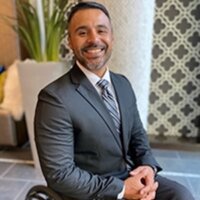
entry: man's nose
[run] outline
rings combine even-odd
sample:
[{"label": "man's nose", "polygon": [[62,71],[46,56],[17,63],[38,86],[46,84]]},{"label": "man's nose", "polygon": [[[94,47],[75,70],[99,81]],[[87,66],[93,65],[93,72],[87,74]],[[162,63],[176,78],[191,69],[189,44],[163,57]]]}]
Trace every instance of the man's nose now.
[{"label": "man's nose", "polygon": [[99,39],[98,35],[96,31],[91,31],[88,35],[87,43],[88,41],[88,43],[92,43],[98,41]]}]

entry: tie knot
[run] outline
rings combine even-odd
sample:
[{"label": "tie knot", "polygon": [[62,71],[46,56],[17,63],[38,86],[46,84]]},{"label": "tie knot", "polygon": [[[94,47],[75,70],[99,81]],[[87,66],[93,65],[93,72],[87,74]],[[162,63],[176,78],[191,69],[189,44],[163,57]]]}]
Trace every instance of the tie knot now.
[{"label": "tie knot", "polygon": [[109,83],[110,82],[104,79],[100,79],[97,83],[97,87],[98,86],[103,90],[108,88]]}]

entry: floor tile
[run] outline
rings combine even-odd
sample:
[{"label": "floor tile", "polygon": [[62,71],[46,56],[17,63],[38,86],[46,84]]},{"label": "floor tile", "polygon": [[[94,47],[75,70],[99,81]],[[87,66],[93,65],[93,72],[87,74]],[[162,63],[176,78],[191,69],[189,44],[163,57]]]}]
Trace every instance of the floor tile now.
[{"label": "floor tile", "polygon": [[179,151],[178,154],[180,158],[185,160],[186,159],[191,159],[189,160],[194,159],[192,160],[196,159],[200,160],[200,152],[185,151]]},{"label": "floor tile", "polygon": [[26,184],[26,182],[24,181],[20,181],[14,180],[16,181],[11,180],[7,180],[3,179],[5,180],[0,179],[0,200],[15,200],[16,197],[20,192]]},{"label": "floor tile", "polygon": [[4,177],[6,178],[15,179],[25,180],[34,181],[32,180],[39,181],[44,180],[43,176],[40,170],[38,170],[31,165],[21,164],[15,164],[10,170],[8,173],[6,173]]},{"label": "floor tile", "polygon": [[4,175],[5,174],[7,170],[9,170],[12,165],[13,167],[13,164],[9,163],[0,163],[0,177]]},{"label": "floor tile", "polygon": [[193,191],[195,195],[196,196],[200,198],[200,178],[189,178],[188,180],[191,185]]},{"label": "floor tile", "polygon": [[155,149],[152,150],[154,156],[157,158],[157,157],[160,158],[158,157],[167,158],[177,158],[178,156],[178,155],[177,151],[169,150]]},{"label": "floor tile", "polygon": [[156,159],[163,169],[163,171],[176,172],[184,172],[184,168],[185,169],[181,160],[177,158],[172,158],[160,157],[156,157]]},{"label": "floor tile", "polygon": [[198,174],[200,177],[200,157],[199,159],[195,159],[189,158],[191,159],[183,160],[182,158],[182,166],[183,164],[182,168],[184,168],[184,172],[187,173]]}]

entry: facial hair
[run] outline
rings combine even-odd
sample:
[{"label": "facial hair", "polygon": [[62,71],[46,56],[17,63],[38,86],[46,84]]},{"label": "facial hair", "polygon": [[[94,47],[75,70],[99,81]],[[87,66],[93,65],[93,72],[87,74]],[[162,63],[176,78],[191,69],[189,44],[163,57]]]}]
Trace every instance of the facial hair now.
[{"label": "facial hair", "polygon": [[103,53],[105,54],[101,57],[98,57],[98,54],[96,58],[95,57],[90,60],[84,57],[77,60],[87,69],[91,71],[93,71],[101,69],[107,62],[111,56],[111,53],[107,54],[106,55],[108,47],[107,45],[95,43],[94,42],[86,45],[82,48],[81,49],[82,54],[83,56],[85,52],[92,50],[96,50],[101,49],[102,52],[99,53]]}]

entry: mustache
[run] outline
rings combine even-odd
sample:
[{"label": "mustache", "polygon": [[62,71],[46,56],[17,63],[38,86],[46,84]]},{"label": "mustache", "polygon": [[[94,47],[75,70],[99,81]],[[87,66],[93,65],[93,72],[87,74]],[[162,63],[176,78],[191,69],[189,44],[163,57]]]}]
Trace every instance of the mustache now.
[{"label": "mustache", "polygon": [[84,51],[85,51],[96,48],[103,49],[107,46],[97,43],[91,43],[86,45],[81,49]]}]

